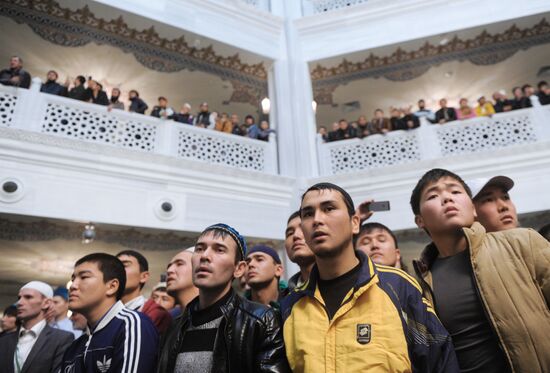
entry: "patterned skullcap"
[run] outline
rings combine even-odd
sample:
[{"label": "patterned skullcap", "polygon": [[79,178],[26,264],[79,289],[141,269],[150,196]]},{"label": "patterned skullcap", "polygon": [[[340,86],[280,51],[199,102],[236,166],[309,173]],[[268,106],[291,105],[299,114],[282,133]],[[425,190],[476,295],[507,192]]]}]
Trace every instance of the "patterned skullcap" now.
[{"label": "patterned skullcap", "polygon": [[217,223],[208,227],[202,232],[203,234],[209,231],[214,230],[218,230],[223,231],[227,233],[234,239],[241,254],[243,259],[246,257],[247,248],[246,243],[244,239],[237,230],[226,224],[221,223]]}]

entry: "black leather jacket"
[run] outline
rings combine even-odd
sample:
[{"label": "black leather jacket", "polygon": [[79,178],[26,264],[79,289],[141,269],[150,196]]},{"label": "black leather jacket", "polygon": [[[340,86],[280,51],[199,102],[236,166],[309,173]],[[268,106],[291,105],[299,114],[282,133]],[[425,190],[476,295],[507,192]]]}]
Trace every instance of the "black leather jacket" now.
[{"label": "black leather jacket", "polygon": [[[283,341],[281,319],[277,310],[249,301],[232,292],[226,303],[222,305],[223,318],[218,331],[218,335],[213,353],[213,363],[212,372],[220,373],[291,372],[287,360]],[[176,360],[182,344],[184,335],[191,320],[189,310],[198,300],[198,296],[190,304],[183,314],[175,320],[165,338],[159,361],[158,373],[173,373]]]}]

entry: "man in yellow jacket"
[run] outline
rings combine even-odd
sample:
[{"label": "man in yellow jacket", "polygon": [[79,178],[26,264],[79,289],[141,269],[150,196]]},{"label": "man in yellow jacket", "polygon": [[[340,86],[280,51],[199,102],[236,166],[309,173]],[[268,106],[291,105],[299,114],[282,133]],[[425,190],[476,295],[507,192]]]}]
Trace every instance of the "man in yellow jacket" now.
[{"label": "man in yellow jacket", "polygon": [[315,255],[316,263],[307,282],[282,300],[281,306],[284,323],[283,332],[287,357],[293,372],[441,372],[450,373],[459,371],[454,350],[448,333],[441,324],[428,301],[422,297],[419,285],[412,277],[399,269],[375,264],[363,253],[353,250],[353,235],[359,231],[359,218],[356,214],[351,197],[341,188],[331,183],[320,183],[309,188],[302,197],[301,210],[301,226],[306,242]]},{"label": "man in yellow jacket", "polygon": [[429,171],[419,180],[411,195],[411,205],[417,225],[428,233],[433,241],[423,252],[420,260],[414,262],[415,270],[421,281],[425,296],[431,300],[443,324],[451,334],[461,371],[491,373],[518,372],[541,373],[550,371],[550,244],[533,230],[520,228],[491,233],[487,233],[481,224],[475,221],[476,213],[469,188],[459,176],[447,170],[434,169]]}]

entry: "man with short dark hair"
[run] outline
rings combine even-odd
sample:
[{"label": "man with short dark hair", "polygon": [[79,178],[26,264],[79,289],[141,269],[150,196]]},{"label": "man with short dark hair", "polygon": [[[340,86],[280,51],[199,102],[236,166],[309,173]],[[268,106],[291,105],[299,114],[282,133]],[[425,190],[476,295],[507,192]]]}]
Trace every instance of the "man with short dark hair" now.
[{"label": "man with short dark hair", "polygon": [[242,276],[247,267],[244,261],[246,253],[246,244],[243,237],[233,228],[224,224],[215,224],[205,229],[197,240],[192,258],[193,282],[199,289],[199,296],[189,303],[184,313],[167,336],[159,364],[159,373],[205,372],[231,372],[235,373],[270,372],[288,372],[278,314],[274,309],[247,300],[237,295],[232,289],[232,279]]},{"label": "man with short dark hair", "polygon": [[355,213],[353,201],[347,192],[338,186],[330,183],[318,183],[309,188],[302,196],[301,207],[301,226],[307,243],[315,255],[316,262],[306,286],[291,293],[281,302],[284,324],[284,337],[288,360],[293,372],[360,372],[367,371],[416,372],[459,372],[450,337],[437,318],[429,302],[422,297],[419,285],[411,276],[398,269],[376,265],[362,252],[353,250],[353,236],[358,233],[360,217]]},{"label": "man with short dark hair", "polygon": [[61,84],[57,83],[58,75],[56,71],[50,70],[47,74],[47,78],[46,82],[42,84],[40,90],[41,92],[61,96],[67,96],[67,88]]},{"label": "man with short dark hair", "polygon": [[63,356],[61,372],[82,373],[103,372],[138,373],[152,373],[156,371],[158,336],[154,326],[148,317],[138,312],[127,309],[121,301],[126,283],[126,274],[123,264],[117,257],[103,253],[93,253],[80,258],[75,264],[70,288],[69,305],[71,311],[81,313],[88,322],[87,333],[72,343]]},{"label": "man with short dark hair", "polygon": [[374,117],[371,121],[367,126],[369,135],[376,134],[381,134],[389,132],[393,129],[389,118],[385,117],[383,109],[377,108],[374,112]]},{"label": "man with short dark hair", "polygon": [[[414,114],[412,114],[410,105],[406,107],[402,109],[403,115],[400,119],[400,128],[404,130],[408,130],[413,129],[420,127],[420,121],[418,117]],[[397,128],[393,128],[394,131]]]},{"label": "man with short dark hair", "polygon": [[443,98],[439,100],[440,108],[435,114],[435,122],[441,124],[447,123],[448,122],[457,120],[457,115],[455,110],[456,109],[447,107],[447,99]]},{"label": "man with short dark hair", "polygon": [[401,269],[407,272],[403,263],[395,234],[386,226],[380,223],[374,222],[363,224],[356,238],[355,249],[362,251],[376,264],[384,265]]},{"label": "man with short dark hair", "polygon": [[129,95],[130,104],[129,111],[129,112],[133,112],[141,114],[144,114],[147,109],[148,109],[148,105],[139,97],[139,92],[136,90],[130,90],[128,95]]},{"label": "man with short dark hair", "polygon": [[89,98],[89,102],[99,105],[105,106],[109,106],[109,100],[107,95],[103,88],[102,84],[95,80],[90,79],[88,82]]},{"label": "man with short dark hair", "polygon": [[123,250],[115,256],[121,261],[124,266],[126,274],[126,283],[123,296],[121,300],[126,307],[132,310],[142,312],[148,316],[153,322],[160,334],[164,333],[169,327],[171,323],[171,317],[167,310],[160,306],[151,299],[147,300],[141,294],[142,290],[149,278],[149,269],[147,259],[141,254],[134,250]]},{"label": "man with short dark hair", "polygon": [[482,224],[487,232],[495,232],[508,229],[513,229],[518,227],[518,220],[515,206],[509,195],[509,190],[513,188],[514,184],[513,180],[505,176],[496,176],[490,179],[482,178],[468,181],[468,185],[471,189],[472,193],[472,197],[477,215],[477,221]]},{"label": "man with short dark hair", "polygon": [[10,64],[9,68],[0,71],[0,84],[10,86],[25,88],[29,88],[31,83],[31,77],[29,73],[23,69],[23,60],[18,56],[12,56],[10,59]]},{"label": "man with short dark hair", "polygon": [[241,126],[239,122],[239,117],[237,114],[233,114],[231,115],[232,129],[232,134],[240,136],[245,136],[246,134],[247,133],[241,130]]},{"label": "man with short dark hair", "polygon": [[16,305],[10,305],[4,310],[2,318],[0,323],[2,330],[0,337],[6,334],[18,331],[17,330],[17,309]]},{"label": "man with short dark hair", "polygon": [[418,102],[418,110],[413,114],[417,117],[420,118],[425,117],[429,122],[433,123],[435,120],[435,113],[431,110],[426,108],[425,100],[421,98]]},{"label": "man with short dark hair", "polygon": [[84,85],[86,81],[85,77],[81,75],[78,75],[74,80],[73,84],[73,88],[69,90],[68,95],[68,97],[76,100],[83,101],[88,101],[89,97],[89,92],[84,86]]},{"label": "man with short dark hair", "polygon": [[247,284],[250,288],[250,300],[269,306],[274,306],[278,307],[278,301],[287,294],[287,287],[280,288],[280,278],[284,271],[280,257],[274,249],[265,245],[256,245],[250,249],[246,257],[246,262],[248,267],[245,275]]},{"label": "man with short dark hair", "polygon": [[523,91],[521,87],[513,87],[512,91],[513,97],[511,101],[512,106],[512,110],[516,110],[521,109],[528,107],[530,107],[531,104],[529,99],[525,97]]},{"label": "man with short dark hair", "polygon": [[181,251],[173,257],[167,266],[167,273],[166,286],[168,293],[175,297],[176,301],[179,306],[179,312],[177,311],[171,312],[173,318],[183,312],[189,303],[198,296],[199,292],[197,287],[193,284],[192,275],[192,265],[191,260],[194,248],[192,247]]},{"label": "man with short dark hair", "polygon": [[550,104],[550,89],[547,82],[545,81],[540,81],[537,85],[538,90],[537,93],[538,98],[541,105],[546,105]]},{"label": "man with short dark hair", "polygon": [[151,112],[151,116],[163,119],[171,119],[174,114],[174,110],[170,107],[168,107],[168,101],[165,97],[161,96],[158,99],[158,105],[154,106],[154,107]]},{"label": "man with short dark hair", "polygon": [[290,291],[297,287],[302,287],[308,280],[315,261],[315,256],[305,241],[303,232],[301,226],[301,220],[300,211],[298,210],[290,215],[287,221],[287,226],[285,232],[285,249],[288,257],[291,262],[296,263],[301,270],[289,278],[288,287]]},{"label": "man with short dark hair", "polygon": [[336,133],[335,141],[349,139],[357,137],[357,133],[356,129],[349,125],[349,124],[346,119],[341,119],[338,123],[338,129]]},{"label": "man with short dark hair", "polygon": [[550,309],[550,244],[534,231],[529,229],[511,229],[487,234],[481,223],[475,222],[476,213],[469,186],[457,175],[444,169],[432,169],[422,176],[413,190],[410,201],[417,226],[427,232],[432,240],[422,253],[420,260],[414,262],[415,270],[419,278],[426,297],[433,300],[440,319],[452,336],[461,370],[486,373],[519,372],[541,373],[550,371]]},{"label": "man with short dark hair", "polygon": [[62,360],[63,354],[73,340],[73,335],[66,331],[55,329],[47,325],[46,312],[51,308],[52,288],[46,283],[39,281],[31,281],[19,289],[17,308],[17,317],[22,326],[14,333],[8,333],[0,337],[0,370],[5,373],[57,373]]},{"label": "man with short dark hair", "polygon": [[259,134],[260,130],[259,126],[255,123],[255,119],[252,115],[248,114],[250,115],[246,115],[245,119],[245,123],[244,123],[247,129],[246,133],[249,138],[258,139]]}]

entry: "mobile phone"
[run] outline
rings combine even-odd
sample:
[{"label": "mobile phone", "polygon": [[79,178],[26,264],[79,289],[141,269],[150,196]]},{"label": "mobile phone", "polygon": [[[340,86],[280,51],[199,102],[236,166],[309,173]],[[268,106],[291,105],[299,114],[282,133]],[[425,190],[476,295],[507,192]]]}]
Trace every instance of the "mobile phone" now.
[{"label": "mobile phone", "polygon": [[389,211],[390,209],[390,202],[388,201],[374,201],[376,202],[371,202],[368,206],[368,210],[372,212],[381,211]]}]

